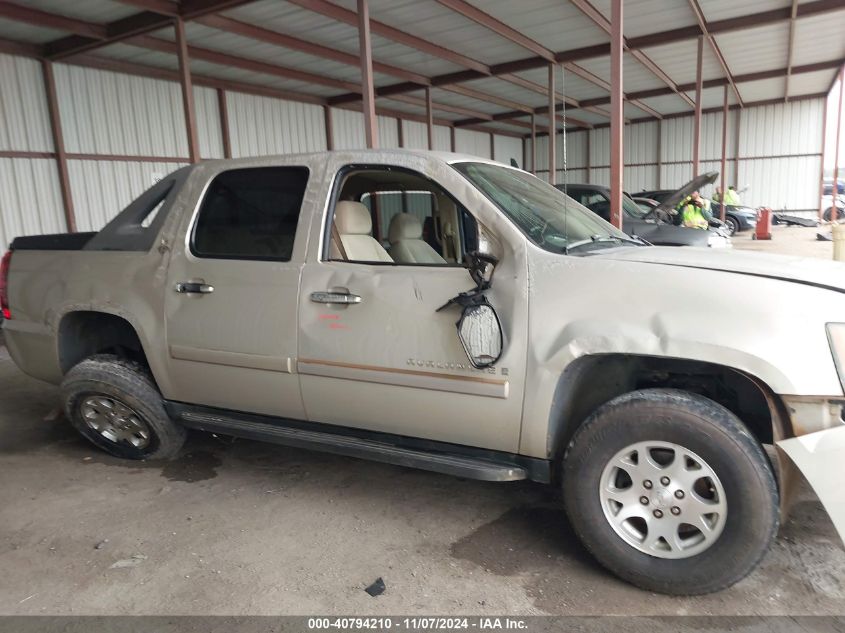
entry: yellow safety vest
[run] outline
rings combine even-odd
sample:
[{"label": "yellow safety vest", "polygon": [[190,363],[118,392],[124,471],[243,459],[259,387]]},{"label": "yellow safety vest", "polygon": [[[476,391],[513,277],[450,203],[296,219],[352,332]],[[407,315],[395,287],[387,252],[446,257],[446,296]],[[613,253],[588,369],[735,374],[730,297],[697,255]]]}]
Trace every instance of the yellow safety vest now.
[{"label": "yellow safety vest", "polygon": [[681,213],[682,225],[689,228],[705,229],[705,230],[709,228],[709,223],[697,206],[691,203],[687,203],[682,209]]}]

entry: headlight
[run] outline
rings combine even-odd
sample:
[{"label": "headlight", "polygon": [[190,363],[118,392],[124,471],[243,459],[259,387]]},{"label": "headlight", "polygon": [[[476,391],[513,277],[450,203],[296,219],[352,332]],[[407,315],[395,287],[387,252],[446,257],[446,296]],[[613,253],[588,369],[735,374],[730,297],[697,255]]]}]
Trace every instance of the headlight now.
[{"label": "headlight", "polygon": [[708,246],[712,248],[729,248],[732,246],[730,238],[726,237],[719,233],[711,232],[708,241]]},{"label": "headlight", "polygon": [[828,323],[826,326],[828,339],[835,364],[841,384],[845,390],[845,323]]}]

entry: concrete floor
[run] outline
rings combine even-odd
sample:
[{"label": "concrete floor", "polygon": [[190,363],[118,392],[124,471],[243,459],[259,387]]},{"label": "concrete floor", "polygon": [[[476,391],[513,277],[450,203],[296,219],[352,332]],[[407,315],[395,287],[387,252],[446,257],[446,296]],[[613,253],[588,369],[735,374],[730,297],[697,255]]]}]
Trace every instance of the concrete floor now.
[{"label": "concrete floor", "polygon": [[772,240],[753,240],[751,231],[742,232],[732,237],[732,242],[735,249],[806,257],[819,258],[831,260],[833,255],[833,243],[828,241],[821,241],[816,238],[818,233],[830,234],[829,225],[816,228],[780,225],[772,227]]},{"label": "concrete floor", "polygon": [[[768,556],[754,574],[729,590],[698,598],[675,598],[645,593],[615,579],[596,565],[575,540],[554,490],[530,483],[491,484],[247,441],[225,442],[200,433],[190,436],[183,458],[166,464],[126,462],[111,458],[84,442],[56,412],[56,389],[22,375],[0,349],[0,614],[579,614],[690,615],[845,614],[845,551],[815,496],[806,487]],[[766,243],[736,238],[737,246],[790,251],[819,249],[808,244],[813,230],[777,228],[775,240]],[[380,576],[388,590],[374,599],[362,590]]]}]

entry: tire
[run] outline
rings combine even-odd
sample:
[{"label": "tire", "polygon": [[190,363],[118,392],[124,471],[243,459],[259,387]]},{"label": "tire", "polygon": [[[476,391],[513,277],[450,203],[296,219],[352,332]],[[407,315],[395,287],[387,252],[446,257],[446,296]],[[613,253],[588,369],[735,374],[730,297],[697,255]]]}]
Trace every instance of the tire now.
[{"label": "tire", "polygon": [[[778,494],[772,467],[760,444],[730,411],[706,398],[679,390],[651,389],[627,393],[599,407],[577,431],[564,456],[562,485],[567,514],[578,537],[601,565],[622,579],[649,591],[677,595],[698,595],[717,591],[738,582],[753,570],[766,554],[779,526]],[[678,447],[673,457],[684,451],[684,460],[661,466],[675,478],[676,466],[681,469],[676,479],[651,478],[652,460],[643,461],[643,470],[636,470],[643,455],[666,460],[670,452],[667,446]],[[637,443],[644,443],[624,461],[636,461],[631,467],[615,468],[616,459]],[[617,509],[616,499],[605,499],[602,495],[636,500]],[[686,496],[677,496],[685,487],[679,483],[707,474],[686,488]],[[621,492],[606,492],[605,484],[611,479]],[[626,513],[642,513],[643,519],[634,516],[620,524]],[[626,489],[623,474],[629,470],[631,490]],[[673,534],[662,541],[654,537],[662,532]],[[710,529],[691,528],[704,520]],[[703,463],[703,471],[695,470],[696,460]],[[686,518],[692,522],[669,529]],[[646,536],[638,541],[645,526]]]},{"label": "tire", "polygon": [[61,396],[66,416],[84,437],[103,450],[115,456],[127,459],[144,460],[170,459],[177,456],[186,436],[186,430],[172,421],[164,409],[161,396],[150,374],[139,364],[111,355],[97,355],[80,362],[67,373],[61,385]]},{"label": "tire", "polygon": [[[823,211],[823,220],[827,222],[831,222],[833,214],[833,207],[829,207]],[[837,207],[837,223],[841,223],[845,218],[845,209]]]},{"label": "tire", "polygon": [[725,224],[727,228],[730,235],[733,236],[741,230],[739,221],[735,218],[729,215],[725,218]]}]

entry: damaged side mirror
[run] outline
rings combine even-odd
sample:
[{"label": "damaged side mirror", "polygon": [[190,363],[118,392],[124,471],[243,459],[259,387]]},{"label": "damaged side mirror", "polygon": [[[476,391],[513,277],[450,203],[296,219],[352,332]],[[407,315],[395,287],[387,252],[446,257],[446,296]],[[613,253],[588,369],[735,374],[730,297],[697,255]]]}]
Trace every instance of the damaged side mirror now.
[{"label": "damaged side mirror", "polygon": [[494,307],[485,302],[465,306],[457,325],[457,329],[460,340],[470,362],[474,368],[479,369],[487,368],[495,364],[501,356],[503,345],[503,337],[501,325]]},{"label": "damaged side mirror", "polygon": [[455,305],[462,308],[461,316],[456,325],[459,339],[472,366],[477,369],[485,369],[495,364],[503,353],[503,332],[497,313],[483,293],[491,287],[493,274],[498,258],[478,252],[468,253],[467,267],[472,280],[477,284],[474,289],[461,293],[438,308],[437,313]]}]

